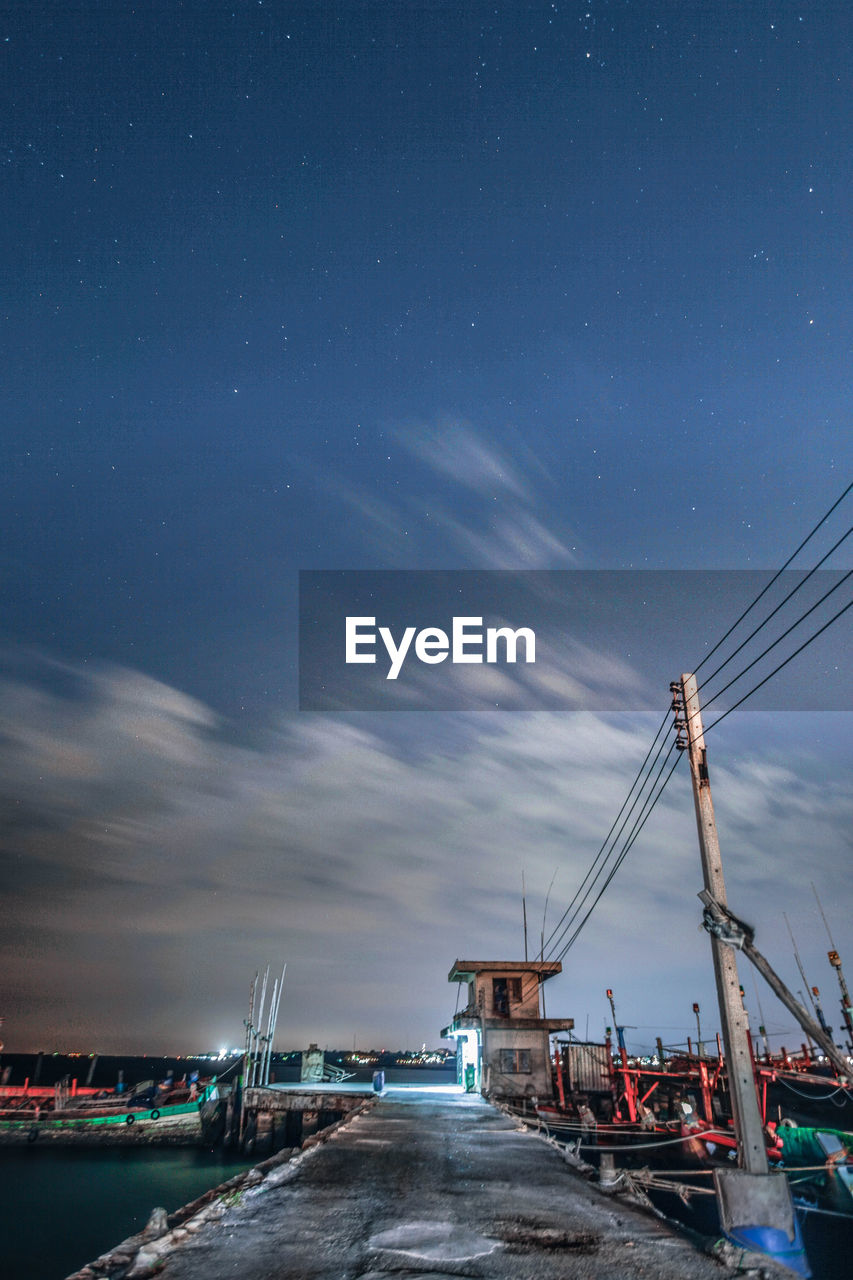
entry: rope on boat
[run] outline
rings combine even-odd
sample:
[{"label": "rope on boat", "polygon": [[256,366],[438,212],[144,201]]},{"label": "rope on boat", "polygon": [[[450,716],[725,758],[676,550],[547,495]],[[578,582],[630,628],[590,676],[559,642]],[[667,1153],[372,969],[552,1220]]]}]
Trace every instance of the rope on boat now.
[{"label": "rope on boat", "polygon": [[[708,1129],[696,1134],[679,1135],[675,1137],[644,1143],[631,1142],[610,1146],[597,1143],[584,1143],[579,1139],[564,1143],[577,1153],[581,1150],[625,1153],[639,1150],[656,1149],[665,1146],[681,1144],[695,1137],[731,1137],[730,1131]],[[539,1133],[544,1130],[547,1137],[552,1137],[548,1124],[542,1117],[536,1115],[535,1120]],[[521,1112],[515,1112],[519,1119],[529,1124],[534,1123],[534,1117],[528,1116]],[[588,1126],[570,1126],[582,1134],[591,1132]],[[614,1133],[620,1132],[618,1125],[609,1130]],[[596,1126],[596,1132],[603,1131]],[[561,1128],[571,1127],[562,1124]]]},{"label": "rope on boat", "polygon": [[[841,1086],[824,1095],[819,1096],[801,1091],[780,1076],[781,1077],[777,1077],[777,1082],[783,1085],[798,1096],[808,1101],[832,1101],[837,1098],[838,1093],[843,1094],[845,1100],[849,1100],[853,1101],[853,1094],[843,1086]],[[840,1108],[845,1105],[844,1100],[834,1102],[835,1106]]]},{"label": "rope on boat", "polygon": [[[778,1165],[774,1166],[775,1171],[783,1172],[790,1176],[807,1173],[824,1172],[833,1167],[829,1162],[820,1165],[808,1166],[788,1166]],[[715,1169],[677,1169],[675,1170],[661,1170],[655,1171],[662,1176],[684,1176],[713,1177]]]},{"label": "rope on boat", "polygon": [[[716,1189],[688,1184],[683,1179],[690,1177],[714,1177],[715,1169],[651,1170],[647,1167],[639,1170],[620,1168],[610,1188],[614,1189],[620,1184],[631,1193],[651,1205],[646,1196],[647,1190],[659,1190],[677,1195],[685,1206],[695,1196],[716,1196]],[[685,1136],[641,1144],[623,1144],[619,1146],[602,1146],[576,1141],[561,1141],[550,1133],[547,1124],[540,1116],[535,1116],[537,1132],[544,1132],[545,1140],[558,1150],[567,1149],[578,1159],[581,1149],[625,1153],[685,1142]],[[809,1182],[810,1178],[797,1176],[825,1172],[831,1167],[830,1161],[820,1165],[791,1167],[777,1166],[778,1170],[788,1175],[791,1186]],[[816,1213],[823,1216],[850,1219],[849,1214],[797,1202],[797,1213]],[[506,1106],[507,1111],[532,1128],[534,1117]],[[719,1136],[722,1131],[709,1131],[705,1135]]]},{"label": "rope on boat", "polygon": [[829,1216],[844,1219],[849,1222],[850,1220],[850,1214],[832,1210],[824,1209],[817,1206],[809,1205],[801,1203],[796,1203],[796,1209],[797,1213],[814,1213],[823,1216]]},{"label": "rope on boat", "polygon": [[[570,1130],[581,1134],[593,1131],[600,1134],[613,1135],[624,1133],[626,1129],[626,1125],[596,1123],[595,1125],[585,1124],[581,1122],[561,1119],[556,1127],[562,1130]],[[668,1131],[674,1133],[680,1130],[678,1121],[667,1123],[666,1127]],[[538,1123],[548,1128],[548,1122],[541,1117],[537,1117]],[[524,1118],[524,1113],[515,1112],[519,1117]],[[531,1122],[533,1118],[527,1117]],[[640,1130],[632,1130],[633,1133]]]},{"label": "rope on boat", "polygon": [[727,1131],[715,1130],[704,1130],[699,1134],[680,1135],[674,1138],[645,1143],[626,1143],[619,1145],[602,1145],[594,1143],[572,1143],[573,1149],[581,1149],[595,1151],[628,1153],[640,1150],[655,1149],[676,1144],[680,1145],[695,1137],[708,1138],[730,1136]]},{"label": "rope on boat", "polygon": [[625,1170],[619,1171],[624,1175],[625,1179],[632,1187],[637,1183],[643,1191],[650,1189],[668,1191],[678,1195],[683,1202],[687,1203],[690,1197],[695,1195],[716,1196],[716,1191],[711,1188],[690,1185],[679,1181],[673,1181],[647,1169],[637,1171],[633,1170]]},{"label": "rope on boat", "polygon": [[[573,1131],[579,1134],[587,1134],[591,1132],[616,1135],[625,1132],[625,1125],[601,1123],[597,1122],[593,1125],[568,1118],[561,1118],[556,1125],[560,1131]],[[548,1122],[543,1116],[507,1106],[506,1110],[529,1125],[536,1125],[538,1129],[550,1133]],[[673,1133],[679,1125],[678,1121],[664,1122]]]}]

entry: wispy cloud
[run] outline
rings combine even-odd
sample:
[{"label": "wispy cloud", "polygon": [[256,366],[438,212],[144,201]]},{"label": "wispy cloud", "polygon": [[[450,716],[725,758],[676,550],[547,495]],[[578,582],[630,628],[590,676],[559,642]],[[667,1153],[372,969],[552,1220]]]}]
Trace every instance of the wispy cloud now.
[{"label": "wispy cloud", "polygon": [[[282,1041],[297,1045],[313,1037],[347,1044],[355,1033],[375,1038],[435,1037],[452,1001],[445,974],[456,953],[521,953],[520,876],[527,872],[532,948],[538,945],[542,896],[557,869],[546,930],[555,924],[602,841],[652,736],[649,718],[535,714],[418,717],[418,733],[406,734],[406,719],[297,717],[250,745],[235,742],[213,712],[180,692],[126,670],[81,672],[73,698],[33,678],[4,685],[0,754],[5,824],[0,847],[7,897],[4,967],[9,987],[6,1030],[22,1044],[49,1033],[52,1042],[76,1044],[110,1022],[114,1047],[183,1047],[238,1035],[246,982],[259,961],[280,957],[291,962]],[[713,1005],[706,937],[697,930],[700,878],[688,781],[678,773],[567,963],[567,978],[553,988],[552,1006],[574,1017],[599,1010],[604,985],[617,986],[638,1027],[702,999]],[[805,892],[818,864],[832,877],[831,906],[840,922],[851,918],[845,840],[852,795],[840,771],[827,782],[755,745],[730,767],[715,765],[714,780],[733,905],[777,941],[779,916]],[[817,965],[821,943],[801,949]],[[44,1032],[46,994],[51,997],[48,1032]]]},{"label": "wispy cloud", "polygon": [[381,565],[415,568],[443,567],[498,569],[565,568],[576,566],[579,558],[571,527],[560,517],[554,479],[531,448],[516,434],[504,443],[462,419],[446,419],[436,423],[416,423],[396,428],[391,434],[392,448],[406,459],[408,481],[404,490],[397,489],[391,478],[378,478],[371,488],[348,477],[325,475],[315,481],[340,502],[356,520],[354,533]]},{"label": "wispy cloud", "polygon": [[432,471],[447,478],[456,485],[491,500],[498,495],[510,495],[526,506],[536,500],[532,488],[534,477],[523,472],[530,459],[514,451],[512,459],[496,442],[488,440],[465,420],[446,420],[439,424],[400,429],[395,433],[397,441],[414,457],[418,458]]}]

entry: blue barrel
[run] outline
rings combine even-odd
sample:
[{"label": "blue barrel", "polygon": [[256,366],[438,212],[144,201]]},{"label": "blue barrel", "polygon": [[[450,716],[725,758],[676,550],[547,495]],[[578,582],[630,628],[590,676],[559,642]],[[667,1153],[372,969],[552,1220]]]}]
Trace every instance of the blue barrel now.
[{"label": "blue barrel", "polygon": [[373,1084],[373,1090],[378,1093],[382,1093],[384,1091],[385,1083],[385,1075],[384,1070],[378,1070],[373,1072],[372,1082]]}]

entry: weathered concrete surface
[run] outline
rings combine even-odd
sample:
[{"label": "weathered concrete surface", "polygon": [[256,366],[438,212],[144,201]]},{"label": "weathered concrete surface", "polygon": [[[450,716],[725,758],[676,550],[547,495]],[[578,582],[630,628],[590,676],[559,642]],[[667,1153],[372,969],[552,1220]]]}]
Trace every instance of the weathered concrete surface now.
[{"label": "weathered concrete surface", "polygon": [[147,1260],[140,1255],[131,1275],[150,1274],[148,1266],[165,1280],[379,1280],[391,1274],[399,1280],[464,1276],[509,1280],[721,1280],[725,1269],[650,1215],[606,1198],[569,1170],[558,1152],[477,1097],[416,1090],[392,1090],[373,1108],[340,1127],[322,1145],[274,1171],[193,1234]]},{"label": "weathered concrete surface", "polygon": [[245,1108],[274,1112],[282,1112],[290,1110],[309,1111],[328,1111],[346,1113],[361,1106],[365,1098],[373,1097],[372,1085],[360,1083],[354,1084],[290,1084],[245,1088],[243,1102]]}]

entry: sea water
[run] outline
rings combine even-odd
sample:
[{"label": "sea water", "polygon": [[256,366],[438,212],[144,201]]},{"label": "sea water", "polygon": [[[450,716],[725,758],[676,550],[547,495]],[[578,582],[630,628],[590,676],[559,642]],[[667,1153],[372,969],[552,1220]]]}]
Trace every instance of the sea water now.
[{"label": "sea water", "polygon": [[33,1145],[0,1149],[0,1232],[3,1280],[60,1280],[145,1227],[152,1209],[160,1205],[170,1213],[250,1166],[245,1159],[235,1160],[233,1154],[192,1148],[150,1149],[64,1148]]},{"label": "sea water", "polygon": [[[0,1148],[0,1275],[3,1280],[61,1280],[144,1228],[154,1208],[161,1206],[171,1213],[256,1163],[229,1151],[179,1147],[161,1148],[70,1148],[37,1144]],[[391,1069],[384,1072],[388,1083],[451,1083],[456,1077],[449,1071]],[[122,1059],[128,1084],[149,1075],[161,1078],[164,1064]],[[369,1084],[373,1072],[365,1069],[356,1073],[358,1081]],[[298,1078],[298,1070],[279,1070],[279,1078]]]}]

